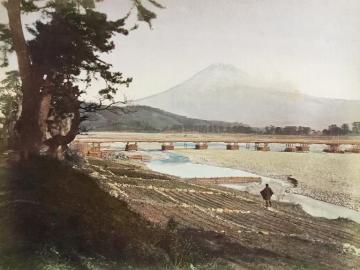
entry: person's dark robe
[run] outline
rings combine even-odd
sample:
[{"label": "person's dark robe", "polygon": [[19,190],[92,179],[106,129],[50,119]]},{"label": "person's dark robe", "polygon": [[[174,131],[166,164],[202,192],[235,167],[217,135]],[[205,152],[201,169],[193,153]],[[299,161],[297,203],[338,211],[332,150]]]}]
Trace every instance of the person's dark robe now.
[{"label": "person's dark robe", "polygon": [[273,195],[273,191],[272,190],[270,187],[265,187],[260,193],[262,196],[264,200],[270,200],[272,195]]}]

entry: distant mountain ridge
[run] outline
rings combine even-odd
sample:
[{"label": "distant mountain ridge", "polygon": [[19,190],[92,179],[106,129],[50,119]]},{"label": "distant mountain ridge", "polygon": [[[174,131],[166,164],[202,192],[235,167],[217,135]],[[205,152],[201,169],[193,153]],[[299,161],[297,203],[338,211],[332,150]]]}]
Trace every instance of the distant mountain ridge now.
[{"label": "distant mountain ridge", "polygon": [[206,68],[184,82],[164,92],[145,98],[136,101],[136,104],[150,106],[174,113],[194,118],[232,122],[241,122],[253,126],[263,127],[271,125],[280,126],[294,125],[299,126],[310,126],[314,128],[325,128],[331,123],[339,124],[344,123],[349,123],[360,120],[360,101],[356,101],[315,97],[292,91],[289,91],[289,86],[283,85],[271,85],[265,82],[260,82],[233,66],[222,64],[215,64]]},{"label": "distant mountain ridge", "polygon": [[145,132],[181,131],[214,132],[236,132],[249,133],[255,131],[250,127],[240,123],[231,123],[220,121],[209,121],[198,119],[189,118],[164,111],[163,110],[146,106],[136,106],[118,107],[114,106],[109,110],[104,110],[86,114],[88,115],[88,119],[81,123],[81,130],[108,131],[122,131]]}]

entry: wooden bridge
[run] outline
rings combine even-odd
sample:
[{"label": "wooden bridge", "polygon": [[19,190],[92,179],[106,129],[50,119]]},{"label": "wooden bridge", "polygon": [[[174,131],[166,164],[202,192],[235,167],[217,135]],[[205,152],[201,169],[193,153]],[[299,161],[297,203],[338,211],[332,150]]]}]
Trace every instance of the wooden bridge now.
[{"label": "wooden bridge", "polygon": [[[270,144],[281,144],[285,145],[284,152],[309,152],[311,144],[322,144],[327,146],[323,151],[330,153],[343,153],[347,152],[356,153],[360,153],[360,137],[341,138],[321,137],[277,136],[278,137],[265,136],[220,136],[216,135],[210,136],[200,136],[196,134],[181,136],[178,134],[126,134],[113,134],[107,135],[96,134],[96,136],[86,135],[81,135],[77,137],[73,144],[85,155],[96,156],[111,155],[111,151],[102,149],[101,145],[106,145],[116,143],[125,143],[124,151],[137,151],[139,143],[160,143],[162,151],[174,150],[176,142],[185,144],[189,143],[193,143],[195,149],[202,150],[208,149],[208,143],[221,143],[225,144],[225,149],[230,150],[239,150],[239,144],[245,144],[247,149],[253,149],[257,151],[271,151]],[[346,150],[341,149],[341,145],[352,145],[352,147]]]},{"label": "wooden bridge", "polygon": [[227,134],[185,134],[157,133],[153,134],[137,133],[95,132],[85,135],[78,135],[75,140],[76,142],[101,143],[125,143],[129,142],[138,143],[196,143],[233,143],[270,144],[274,143],[283,144],[304,144],[308,145],[315,144],[337,144],[342,145],[347,144],[360,145],[360,136],[345,137],[317,136],[304,136],[282,135],[277,136],[267,135],[261,135]]}]

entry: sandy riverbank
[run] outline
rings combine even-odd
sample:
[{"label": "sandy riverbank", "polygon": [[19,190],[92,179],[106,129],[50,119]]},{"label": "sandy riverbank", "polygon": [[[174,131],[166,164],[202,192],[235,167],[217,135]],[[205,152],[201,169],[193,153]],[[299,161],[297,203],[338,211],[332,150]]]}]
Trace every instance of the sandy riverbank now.
[{"label": "sandy riverbank", "polygon": [[305,195],[320,200],[358,210],[360,209],[360,155],[356,154],[344,154],[304,153],[267,152],[245,151],[207,150],[202,151],[189,149],[175,151],[187,156],[194,162],[239,169],[265,176],[283,179],[287,176],[290,175],[299,181],[299,186],[294,189],[294,193]]}]

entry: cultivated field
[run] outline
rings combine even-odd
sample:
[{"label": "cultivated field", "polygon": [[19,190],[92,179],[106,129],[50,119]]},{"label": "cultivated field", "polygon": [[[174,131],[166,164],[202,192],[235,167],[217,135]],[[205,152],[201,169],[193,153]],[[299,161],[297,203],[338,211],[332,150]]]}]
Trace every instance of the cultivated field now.
[{"label": "cultivated field", "polygon": [[277,203],[272,210],[266,210],[260,197],[237,191],[216,187],[197,185],[185,182],[178,178],[152,172],[139,165],[129,163],[104,161],[96,159],[90,159],[88,164],[83,168],[96,178],[101,187],[115,197],[128,203],[131,209],[139,213],[148,220],[163,227],[167,226],[181,230],[181,228],[191,228],[203,234],[202,242],[213,253],[229,262],[236,269],[356,269],[360,264],[359,250],[360,244],[360,228],[358,224],[341,219],[333,220],[312,217],[303,212],[298,206],[282,203]]}]

